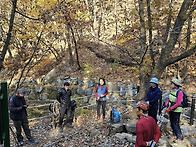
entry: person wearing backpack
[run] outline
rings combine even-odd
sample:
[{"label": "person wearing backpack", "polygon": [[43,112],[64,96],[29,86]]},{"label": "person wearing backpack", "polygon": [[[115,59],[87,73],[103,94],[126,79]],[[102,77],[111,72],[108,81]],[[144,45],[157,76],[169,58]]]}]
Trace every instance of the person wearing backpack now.
[{"label": "person wearing backpack", "polygon": [[180,119],[180,115],[182,111],[182,108],[181,103],[183,99],[183,92],[180,90],[178,89],[181,87],[181,83],[179,79],[175,78],[172,80],[171,81],[171,91],[168,100],[166,104],[166,107],[168,107],[165,111],[165,113],[169,113],[170,120],[170,124],[172,129],[173,136],[172,134],[171,138],[176,139],[177,139],[178,142],[182,142],[180,141],[184,139],[183,138],[179,124]]},{"label": "person wearing backpack", "polygon": [[158,79],[154,77],[154,79],[153,77],[150,81],[150,87],[146,96],[146,102],[148,103],[149,107],[148,111],[148,115],[154,118],[157,123],[157,116],[158,106],[158,102],[162,95],[162,93],[160,89],[158,87]]},{"label": "person wearing backpack", "polygon": [[105,80],[104,78],[100,78],[99,80],[99,84],[96,86],[95,90],[95,94],[97,106],[97,118],[99,121],[100,117],[100,108],[102,105],[103,120],[105,119],[106,107],[106,96],[108,93],[108,87],[106,85]]}]

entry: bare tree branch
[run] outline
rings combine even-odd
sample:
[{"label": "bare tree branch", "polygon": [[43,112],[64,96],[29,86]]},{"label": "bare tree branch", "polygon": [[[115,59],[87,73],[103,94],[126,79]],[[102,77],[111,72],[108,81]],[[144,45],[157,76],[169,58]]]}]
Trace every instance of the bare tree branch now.
[{"label": "bare tree branch", "polygon": [[27,16],[24,14],[16,10],[16,14],[17,13],[29,19],[34,20],[41,20],[38,18],[34,18]]},{"label": "bare tree branch", "polygon": [[169,61],[164,64],[167,66],[168,66],[175,63],[176,62],[177,62],[192,55],[195,51],[196,54],[196,43],[192,48],[186,51],[182,54],[178,56],[174,57],[171,57],[173,58],[166,60]]}]

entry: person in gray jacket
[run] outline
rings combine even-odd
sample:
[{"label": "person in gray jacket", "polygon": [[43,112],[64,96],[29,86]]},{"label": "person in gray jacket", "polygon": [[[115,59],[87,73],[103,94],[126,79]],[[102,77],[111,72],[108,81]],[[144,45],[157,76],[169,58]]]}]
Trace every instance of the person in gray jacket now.
[{"label": "person in gray jacket", "polygon": [[58,90],[57,99],[60,104],[61,108],[60,109],[59,126],[59,131],[62,132],[63,132],[63,125],[62,127],[64,117],[66,113],[66,126],[72,128],[74,127],[72,125],[73,119],[71,119],[71,112],[72,114],[71,107],[71,90],[69,88],[70,84],[67,82],[65,82],[64,85],[64,87]]}]

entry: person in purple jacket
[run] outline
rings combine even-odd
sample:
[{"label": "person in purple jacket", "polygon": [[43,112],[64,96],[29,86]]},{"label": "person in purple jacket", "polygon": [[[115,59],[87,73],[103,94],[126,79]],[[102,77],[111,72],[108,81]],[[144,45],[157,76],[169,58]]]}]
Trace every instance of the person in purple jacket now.
[{"label": "person in purple jacket", "polygon": [[24,97],[25,95],[25,89],[22,88],[17,90],[16,94],[11,97],[9,103],[10,112],[10,116],[13,121],[14,125],[16,129],[17,138],[18,142],[18,146],[23,146],[23,136],[21,134],[21,129],[22,127],[28,140],[28,143],[29,145],[34,144],[38,144],[39,142],[32,137],[29,127],[28,122],[27,116],[27,112],[26,110],[28,106]]},{"label": "person in purple jacket", "polygon": [[148,103],[149,107],[148,111],[148,115],[154,118],[157,123],[157,116],[158,106],[158,102],[162,95],[162,93],[160,89],[158,87],[158,79],[154,77],[154,79],[153,77],[150,81],[150,87],[146,96],[146,100],[144,100]]}]

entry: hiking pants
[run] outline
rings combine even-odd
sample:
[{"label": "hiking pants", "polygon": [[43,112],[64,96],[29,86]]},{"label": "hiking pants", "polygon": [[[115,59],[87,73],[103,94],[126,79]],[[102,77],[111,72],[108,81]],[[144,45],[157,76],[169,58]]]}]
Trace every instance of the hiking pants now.
[{"label": "hiking pants", "polygon": [[180,114],[182,113],[178,112],[174,112],[170,111],[169,113],[170,119],[170,123],[173,133],[174,136],[177,136],[178,139],[183,140],[183,138],[179,124],[180,118]]},{"label": "hiking pants", "polygon": [[72,120],[74,119],[71,119],[71,107],[67,107],[67,106],[62,104],[61,107],[60,112],[59,123],[59,127],[62,127],[63,120],[66,113],[66,125],[68,123],[72,124]]},{"label": "hiking pants", "polygon": [[22,120],[17,121],[13,120],[14,125],[16,129],[17,139],[19,142],[22,141],[23,141],[23,136],[21,134],[22,129],[20,128],[22,127],[28,140],[31,140],[32,138],[31,133],[29,127],[27,118]]},{"label": "hiking pants", "polygon": [[152,108],[151,106],[148,111],[148,115],[154,118],[157,123],[157,110]]},{"label": "hiking pants", "polygon": [[106,109],[106,101],[102,101],[98,100],[96,101],[97,103],[97,116],[101,117],[100,116],[100,108],[102,105],[102,109],[103,117],[105,117]]}]

